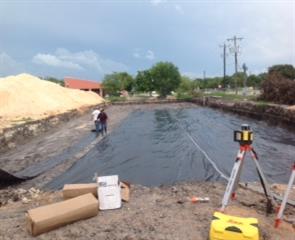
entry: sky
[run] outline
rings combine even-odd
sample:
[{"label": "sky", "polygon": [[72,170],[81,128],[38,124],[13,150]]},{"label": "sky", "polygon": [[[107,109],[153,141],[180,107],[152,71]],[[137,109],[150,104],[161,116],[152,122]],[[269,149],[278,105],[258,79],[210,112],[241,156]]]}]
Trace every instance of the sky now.
[{"label": "sky", "polygon": [[222,44],[226,43],[228,51],[226,68],[228,76],[234,73],[234,58],[232,50],[232,42],[227,40],[235,36],[243,38],[239,43],[238,65],[240,70],[244,62],[248,67],[248,73],[257,74],[266,71],[269,66],[276,64],[291,64],[295,66],[295,0],[184,0],[180,1],[166,0],[33,0],[0,0],[0,77],[17,74],[24,72],[43,77],[50,76],[62,79],[66,76],[70,76],[98,81],[102,81],[105,74],[115,72],[126,71],[135,76],[138,71],[148,69],[161,60],[174,63],[182,74],[192,78],[203,77],[204,70],[207,76],[223,76]]}]

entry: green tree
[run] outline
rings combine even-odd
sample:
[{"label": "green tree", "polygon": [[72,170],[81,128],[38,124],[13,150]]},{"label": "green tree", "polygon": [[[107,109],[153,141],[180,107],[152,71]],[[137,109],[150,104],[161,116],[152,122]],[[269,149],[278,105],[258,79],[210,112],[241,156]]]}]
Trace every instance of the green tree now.
[{"label": "green tree", "polygon": [[159,93],[161,97],[165,97],[169,94],[179,86],[181,80],[181,76],[179,72],[177,67],[173,64],[169,62],[159,62],[151,68],[150,72],[154,81],[155,90]]},{"label": "green tree", "polygon": [[285,104],[295,104],[295,68],[291,65],[277,65],[270,67],[265,79],[262,83],[261,87],[262,89],[261,99],[278,103]]},{"label": "green tree", "polygon": [[125,72],[115,73],[117,72],[114,73],[105,75],[103,82],[104,89],[107,94],[115,96],[119,96],[120,95],[120,91],[124,90],[131,91],[133,87],[134,83],[133,78],[132,76]]},{"label": "green tree", "polygon": [[44,80],[56,83],[62,86],[64,86],[64,80],[58,79],[54,77],[49,76],[44,78],[40,77],[40,78]]},{"label": "green tree", "polygon": [[179,85],[177,89],[177,91],[182,92],[188,92],[192,91],[193,87],[193,82],[189,77],[185,76],[181,76],[181,80]]},{"label": "green tree", "polygon": [[245,74],[242,72],[238,72],[234,74],[233,74],[231,78],[232,78],[232,84],[230,84],[234,87],[235,87],[235,83],[237,83],[237,87],[243,87],[243,83],[245,78]]},{"label": "green tree", "polygon": [[251,74],[252,75],[248,76],[247,81],[247,86],[251,86],[256,88],[260,87],[263,80],[264,79],[262,74],[257,75]]},{"label": "green tree", "polygon": [[222,87],[225,88],[231,87],[231,77],[229,76],[224,76],[226,77],[222,79],[221,82]]},{"label": "green tree", "polygon": [[150,96],[151,94],[151,92],[155,90],[154,82],[150,71],[149,70],[146,70],[142,71],[138,71],[137,75],[135,79],[135,90],[141,92],[149,92]]},{"label": "green tree", "polygon": [[284,77],[288,79],[295,79],[295,69],[293,65],[287,64],[281,65],[275,65],[269,68],[268,71],[269,74],[275,73],[279,73],[280,74]]},{"label": "green tree", "polygon": [[188,77],[184,76],[181,76],[181,80],[180,84],[176,90],[177,96],[177,98],[190,98],[198,96],[199,92],[199,83],[197,80],[193,80]]}]

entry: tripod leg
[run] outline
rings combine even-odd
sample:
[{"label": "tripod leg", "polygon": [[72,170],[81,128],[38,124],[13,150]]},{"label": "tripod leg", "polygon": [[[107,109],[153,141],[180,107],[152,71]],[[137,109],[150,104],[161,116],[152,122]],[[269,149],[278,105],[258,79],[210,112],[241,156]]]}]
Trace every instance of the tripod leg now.
[{"label": "tripod leg", "polygon": [[237,180],[237,176],[239,171],[240,171],[242,161],[243,161],[245,153],[245,151],[239,151],[235,162],[232,170],[231,175],[226,188],[224,196],[222,202],[222,206],[220,210],[222,212],[223,212],[228,204],[230,198]]},{"label": "tripod leg", "polygon": [[240,167],[239,167],[236,178],[234,184],[231,195],[231,199],[234,200],[236,199],[236,191],[238,187],[239,183],[242,170],[244,162],[245,154],[246,156],[246,151],[245,151],[241,159]]},{"label": "tripod leg", "polygon": [[275,205],[275,202],[271,193],[270,188],[263,173],[258,161],[258,157],[257,154],[253,148],[251,150],[251,155],[254,162],[255,163],[257,172],[261,183],[266,197],[267,197],[267,213],[271,213],[273,208],[273,205]]},{"label": "tripod leg", "polygon": [[280,207],[279,206],[279,211],[276,218],[275,223],[275,228],[278,228],[281,222],[283,215],[284,210],[286,206],[287,200],[291,190],[293,183],[294,185],[295,175],[295,163],[294,163],[292,172],[287,188],[285,193],[284,196],[283,200]]}]

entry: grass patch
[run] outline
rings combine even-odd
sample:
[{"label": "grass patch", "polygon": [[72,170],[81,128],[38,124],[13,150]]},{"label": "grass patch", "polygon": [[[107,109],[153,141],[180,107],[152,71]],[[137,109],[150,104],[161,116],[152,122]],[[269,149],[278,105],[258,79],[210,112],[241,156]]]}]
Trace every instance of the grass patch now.
[{"label": "grass patch", "polygon": [[193,98],[190,94],[184,93],[177,93],[176,96],[177,101],[178,100],[182,100],[189,101],[193,99]]},{"label": "grass patch", "polygon": [[209,93],[203,94],[203,96],[212,97],[217,97],[221,99],[235,101],[241,101],[245,100],[252,101],[256,101],[257,97],[257,96],[252,95],[250,96],[246,96],[233,94],[222,92],[216,92],[214,93]]},{"label": "grass patch", "polygon": [[105,100],[108,100],[110,102],[120,102],[125,101],[128,99],[126,97],[112,96],[109,97]]}]

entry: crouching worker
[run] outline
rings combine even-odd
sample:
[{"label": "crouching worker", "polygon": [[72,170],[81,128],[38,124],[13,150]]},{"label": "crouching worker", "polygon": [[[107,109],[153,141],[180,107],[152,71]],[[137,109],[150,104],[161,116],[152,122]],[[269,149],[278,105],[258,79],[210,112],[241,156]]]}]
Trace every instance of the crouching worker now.
[{"label": "crouching worker", "polygon": [[94,123],[95,129],[97,134],[99,134],[101,128],[100,123],[98,119],[99,113],[100,115],[100,110],[96,109],[92,112],[92,118]]},{"label": "crouching worker", "polygon": [[107,121],[108,117],[106,113],[105,114],[104,109],[101,109],[99,116],[98,114],[97,121],[98,119],[100,123],[101,133],[103,135],[107,133]]}]

